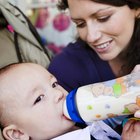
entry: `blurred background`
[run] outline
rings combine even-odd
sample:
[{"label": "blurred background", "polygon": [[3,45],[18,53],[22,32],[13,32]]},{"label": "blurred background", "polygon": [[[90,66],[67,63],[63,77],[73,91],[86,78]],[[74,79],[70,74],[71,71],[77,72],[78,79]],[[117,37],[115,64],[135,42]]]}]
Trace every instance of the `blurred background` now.
[{"label": "blurred background", "polygon": [[71,21],[69,15],[69,11],[60,11],[57,8],[57,6],[58,0],[10,0],[8,1],[15,5],[20,8],[27,17],[29,17],[29,18],[32,23],[36,28],[38,32],[41,37],[43,44],[48,48],[55,54],[56,54],[62,51],[62,49],[66,47],[69,42],[71,42],[75,41],[76,35],[76,29],[74,25]]}]

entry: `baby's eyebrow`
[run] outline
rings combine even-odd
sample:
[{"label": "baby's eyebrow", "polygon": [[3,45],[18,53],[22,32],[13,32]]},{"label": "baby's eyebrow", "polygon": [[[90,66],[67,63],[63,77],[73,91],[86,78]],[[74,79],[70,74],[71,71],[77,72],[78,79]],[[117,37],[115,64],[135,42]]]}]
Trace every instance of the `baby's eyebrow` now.
[{"label": "baby's eyebrow", "polygon": [[55,76],[51,74],[50,76],[50,80],[53,79],[57,80]]},{"label": "baby's eyebrow", "polygon": [[39,87],[34,87],[34,88],[30,90],[26,98],[28,99],[26,100],[30,99],[30,97],[34,96],[39,92],[43,91],[44,90]]},{"label": "baby's eyebrow", "polygon": [[56,78],[51,74],[50,74],[50,78]]}]

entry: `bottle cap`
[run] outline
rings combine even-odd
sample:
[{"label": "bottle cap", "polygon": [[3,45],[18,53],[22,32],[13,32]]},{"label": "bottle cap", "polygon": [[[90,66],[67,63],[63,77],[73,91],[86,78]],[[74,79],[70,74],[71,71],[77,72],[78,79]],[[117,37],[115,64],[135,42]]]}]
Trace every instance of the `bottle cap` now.
[{"label": "bottle cap", "polygon": [[66,104],[69,115],[72,121],[73,120],[75,122],[81,123],[85,123],[80,116],[78,112],[78,111],[75,99],[76,94],[77,90],[78,89],[75,89],[71,91],[66,98]]}]

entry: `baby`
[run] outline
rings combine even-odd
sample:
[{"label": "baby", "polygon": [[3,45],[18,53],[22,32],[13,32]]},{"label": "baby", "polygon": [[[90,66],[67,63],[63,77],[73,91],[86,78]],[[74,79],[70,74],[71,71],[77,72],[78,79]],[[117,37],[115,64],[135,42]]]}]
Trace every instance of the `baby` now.
[{"label": "baby", "polygon": [[36,64],[25,63],[23,64],[16,64],[9,66],[5,68],[0,71],[0,123],[3,130],[3,135],[6,140],[15,140],[13,139],[28,140],[30,139],[35,140],[46,140],[60,135],[61,134],[75,129],[75,124],[71,121],[65,118],[63,114],[63,103],[67,94],[67,93],[62,87],[58,85],[57,81],[54,76],[53,76],[42,67]]},{"label": "baby", "polygon": [[58,140],[77,140],[77,138],[80,140],[91,140],[91,135],[97,140],[110,140],[114,138],[120,139],[120,135],[117,134],[112,128],[107,125],[102,121],[98,121],[93,123],[84,129],[80,129],[74,125],[75,123],[65,117],[63,113],[63,104],[66,97],[67,93],[57,82],[56,78],[47,71],[46,69],[39,65],[31,63],[24,63],[20,64],[13,64],[6,67],[0,70],[0,124],[2,131],[3,137],[7,140],[51,140],[49,139]]}]

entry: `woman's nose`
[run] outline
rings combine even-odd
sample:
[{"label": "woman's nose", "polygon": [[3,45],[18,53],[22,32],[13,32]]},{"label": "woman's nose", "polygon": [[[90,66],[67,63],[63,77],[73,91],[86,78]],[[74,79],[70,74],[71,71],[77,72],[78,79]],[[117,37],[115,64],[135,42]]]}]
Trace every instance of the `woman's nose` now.
[{"label": "woman's nose", "polygon": [[101,38],[101,33],[100,29],[98,25],[90,24],[91,25],[87,25],[87,30],[86,41],[89,43],[93,43],[97,41]]}]

